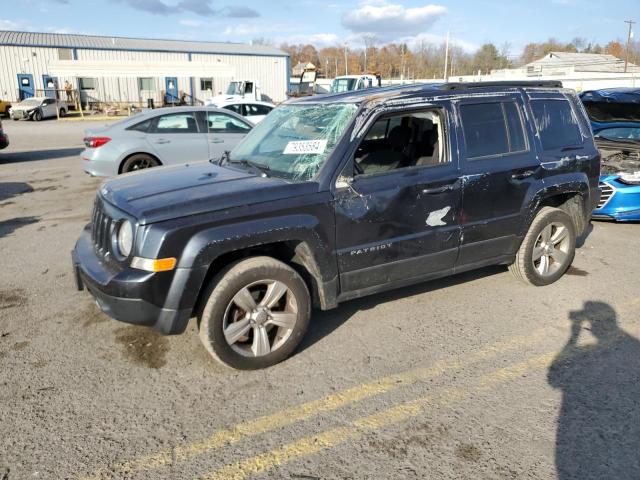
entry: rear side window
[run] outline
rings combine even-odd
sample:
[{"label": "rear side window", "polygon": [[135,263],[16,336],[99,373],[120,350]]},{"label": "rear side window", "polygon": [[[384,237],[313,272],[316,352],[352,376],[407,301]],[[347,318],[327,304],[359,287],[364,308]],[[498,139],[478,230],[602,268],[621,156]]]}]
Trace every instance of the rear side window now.
[{"label": "rear side window", "polygon": [[149,128],[151,124],[151,119],[148,119],[148,120],[138,123],[127,128],[127,130],[134,131],[144,132],[144,133],[148,132]]},{"label": "rear side window", "polygon": [[490,103],[472,104],[461,105],[460,109],[468,159],[472,159],[527,151],[522,119],[518,106],[513,102],[494,102]]},{"label": "rear side window", "polygon": [[582,137],[576,117],[569,102],[565,100],[531,100],[531,106],[542,144],[544,150],[552,150],[570,146],[582,145]]}]

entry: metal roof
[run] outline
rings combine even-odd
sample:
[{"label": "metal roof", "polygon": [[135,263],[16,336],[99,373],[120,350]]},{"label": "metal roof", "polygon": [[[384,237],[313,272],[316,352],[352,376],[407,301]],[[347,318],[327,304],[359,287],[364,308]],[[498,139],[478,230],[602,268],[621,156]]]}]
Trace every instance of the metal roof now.
[{"label": "metal roof", "polygon": [[18,46],[89,49],[137,51],[150,51],[194,53],[271,56],[288,56],[288,54],[274,47],[265,45],[254,45],[224,42],[205,42],[174,40],[117,37],[68,34],[4,31],[0,31],[0,46]]},{"label": "metal roof", "polygon": [[[543,68],[572,68],[576,71],[595,72],[622,72],[624,69],[624,60],[608,54],[598,54],[567,52],[550,52],[542,58],[528,64],[524,67]],[[638,68],[635,64],[628,62],[628,71],[638,72]]]}]

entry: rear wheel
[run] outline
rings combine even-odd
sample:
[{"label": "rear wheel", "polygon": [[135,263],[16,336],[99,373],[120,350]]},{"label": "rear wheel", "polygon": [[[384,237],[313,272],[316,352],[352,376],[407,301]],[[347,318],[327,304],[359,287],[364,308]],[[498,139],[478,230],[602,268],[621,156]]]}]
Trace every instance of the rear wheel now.
[{"label": "rear wheel", "polygon": [[160,164],[155,158],[147,154],[135,154],[128,158],[123,164],[121,171],[121,173],[126,173],[148,168],[159,166]]},{"label": "rear wheel", "polygon": [[289,356],[300,342],[308,326],[310,315],[310,297],[306,284],[296,271],[287,265],[270,257],[252,257],[235,263],[220,273],[213,281],[209,291],[207,301],[199,317],[199,335],[202,342],[214,359],[230,367],[240,369],[260,369],[281,362]]},{"label": "rear wheel", "polygon": [[515,262],[508,267],[517,279],[536,286],[548,285],[558,280],[566,271],[571,264],[575,254],[576,237],[574,224],[570,216],[562,210],[549,207],[543,207],[533,221],[516,255]]},{"label": "rear wheel", "polygon": [[66,116],[66,111],[63,107],[61,110],[60,108],[59,114],[60,118],[62,118]]}]

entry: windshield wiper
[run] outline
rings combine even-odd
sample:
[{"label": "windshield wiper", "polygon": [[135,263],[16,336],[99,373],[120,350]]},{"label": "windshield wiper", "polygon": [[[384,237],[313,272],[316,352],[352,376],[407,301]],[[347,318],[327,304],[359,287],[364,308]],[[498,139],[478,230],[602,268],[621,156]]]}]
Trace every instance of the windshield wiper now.
[{"label": "windshield wiper", "polygon": [[250,161],[251,160],[243,159],[233,160],[229,159],[228,162],[234,164],[239,164],[256,169],[260,170],[263,175],[268,176],[267,172],[270,170],[270,166],[262,164]]}]

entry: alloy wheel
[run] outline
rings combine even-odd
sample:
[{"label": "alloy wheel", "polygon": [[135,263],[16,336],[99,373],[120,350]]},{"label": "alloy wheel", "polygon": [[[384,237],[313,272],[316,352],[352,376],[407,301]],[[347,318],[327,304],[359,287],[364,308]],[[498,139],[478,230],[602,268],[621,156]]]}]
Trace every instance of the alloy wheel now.
[{"label": "alloy wheel", "polygon": [[298,316],[298,303],[292,291],[283,282],[272,280],[263,280],[246,286],[239,290],[234,296],[225,310],[223,322],[223,333],[228,344],[235,351],[245,356],[254,357],[260,357],[275,351],[285,344],[296,324]]},{"label": "alloy wheel", "polygon": [[534,267],[538,274],[544,277],[552,276],[559,270],[565,266],[570,250],[570,236],[567,227],[558,222],[552,222],[543,228],[537,238],[533,249],[532,258]]}]

